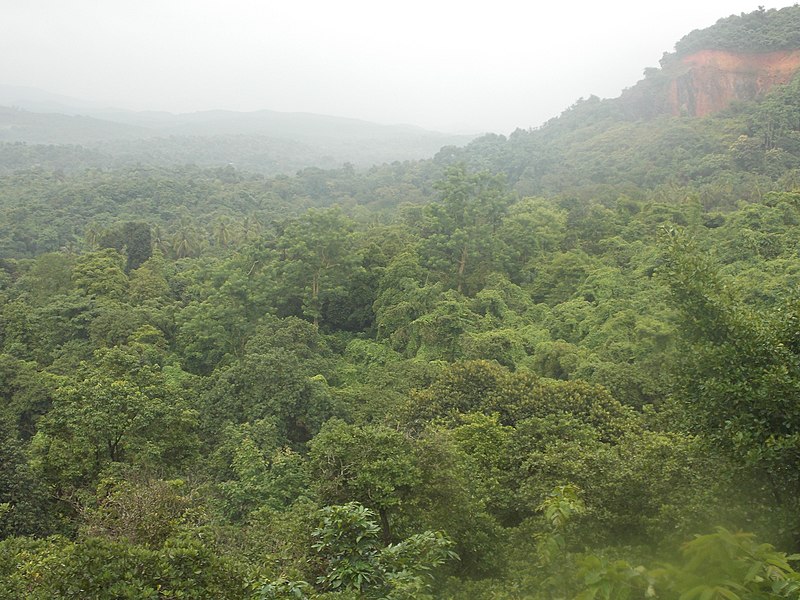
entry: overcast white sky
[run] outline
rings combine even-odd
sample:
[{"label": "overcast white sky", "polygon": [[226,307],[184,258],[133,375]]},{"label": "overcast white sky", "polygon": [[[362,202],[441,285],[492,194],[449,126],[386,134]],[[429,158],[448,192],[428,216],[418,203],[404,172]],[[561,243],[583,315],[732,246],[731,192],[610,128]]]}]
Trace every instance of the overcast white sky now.
[{"label": "overcast white sky", "polygon": [[[122,108],[188,112],[208,109],[301,111],[359,118],[384,123],[407,123],[445,131],[510,133],[514,128],[538,126],[584,96],[614,97],[641,78],[645,67],[657,66],[663,52],[672,50],[675,42],[691,30],[712,25],[718,18],[757,9],[758,0],[591,1],[429,0],[279,0],[0,0],[0,84],[35,87]],[[780,8],[794,2],[761,2],[767,8]]]}]

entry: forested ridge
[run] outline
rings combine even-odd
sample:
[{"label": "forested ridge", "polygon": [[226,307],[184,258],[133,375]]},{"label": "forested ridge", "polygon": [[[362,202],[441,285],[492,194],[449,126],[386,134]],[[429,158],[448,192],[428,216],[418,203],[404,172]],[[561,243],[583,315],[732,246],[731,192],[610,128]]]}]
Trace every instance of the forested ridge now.
[{"label": "forested ridge", "polygon": [[[795,81],[710,118],[632,117],[622,100],[585,99],[539,129],[482,137],[463,148],[445,147],[431,160],[331,169],[305,168],[293,176],[267,176],[228,166],[133,166],[99,169],[80,147],[0,145],[0,501],[0,598],[417,599],[771,599],[800,597],[800,241],[800,84]],[[721,21],[707,39],[765,17],[759,12]],[[30,152],[71,158],[69,170],[34,165]],[[780,40],[797,8],[766,12]]]},{"label": "forested ridge", "polygon": [[16,91],[0,84],[0,174],[29,166],[72,173],[90,168],[119,169],[138,167],[174,167],[190,164],[206,167],[234,165],[239,169],[267,175],[289,174],[308,167],[337,169],[342,163],[351,163],[363,168],[373,164],[432,156],[444,144],[463,144],[477,136],[445,134],[405,125],[381,125],[364,121],[303,113],[210,111],[182,114],[85,108],[75,99],[75,106],[36,102],[36,91]]},{"label": "forested ridge", "polygon": [[675,54],[684,55],[699,50],[727,50],[739,52],[766,52],[784,50],[796,50],[800,45],[800,14],[796,5],[777,10],[775,9],[765,10],[763,6],[750,14],[733,15],[719,20],[714,27],[690,32],[676,44]]}]

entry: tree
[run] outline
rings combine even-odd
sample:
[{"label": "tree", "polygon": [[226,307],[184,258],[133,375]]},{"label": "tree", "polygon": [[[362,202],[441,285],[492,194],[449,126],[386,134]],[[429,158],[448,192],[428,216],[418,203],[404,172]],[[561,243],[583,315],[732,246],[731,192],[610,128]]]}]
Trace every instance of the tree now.
[{"label": "tree", "polygon": [[451,429],[446,429],[441,432],[452,441],[454,447],[462,454],[470,484],[470,494],[475,497],[478,503],[502,522],[508,523],[515,510],[515,500],[510,492],[513,487],[513,453],[510,445],[514,429],[509,426],[500,425],[497,414],[489,416],[478,413],[470,413],[463,416],[460,423]]},{"label": "tree", "polygon": [[160,250],[156,249],[150,258],[145,261],[141,266],[130,272],[129,277],[129,289],[131,300],[138,303],[150,302],[160,304],[166,303],[170,296],[170,290],[165,274],[165,263],[164,258]]},{"label": "tree", "polygon": [[220,423],[243,423],[268,418],[272,419],[276,426],[282,443],[299,446],[311,439],[327,419],[337,412],[325,379],[319,374],[310,376],[304,372],[303,364],[292,353],[280,348],[255,353],[250,353],[227,370],[221,372],[214,385],[205,396],[204,422],[211,428],[218,428]]},{"label": "tree", "polygon": [[97,488],[97,499],[83,508],[82,515],[83,520],[82,531],[84,535],[106,538],[146,546],[152,549],[158,549],[171,537],[175,536],[190,520],[192,503],[185,481],[178,479],[174,480],[148,479],[138,477],[128,480],[104,479]]},{"label": "tree", "polygon": [[353,426],[335,418],[326,423],[311,443],[310,458],[312,471],[318,482],[320,495],[326,503],[357,501],[375,509],[379,514],[383,541],[388,544],[394,539],[391,523],[391,514],[413,495],[415,486],[420,482],[420,472],[415,460],[413,442],[401,432],[379,425]]},{"label": "tree", "polygon": [[56,295],[70,293],[72,286],[71,274],[75,260],[73,256],[60,253],[46,253],[37,257],[35,262],[30,269],[18,282],[18,286],[28,292],[28,302],[36,306],[42,306]]},{"label": "tree", "polygon": [[411,599],[428,598],[432,580],[432,570],[450,560],[457,559],[457,555],[450,549],[452,544],[442,533],[428,531],[410,537],[400,542],[382,547],[379,538],[380,529],[374,521],[374,512],[355,502],[343,505],[323,507],[320,512],[321,525],[313,532],[314,541],[313,546],[323,562],[323,572],[316,581],[325,591],[356,591],[360,597],[370,598]]},{"label": "tree", "polygon": [[420,316],[409,324],[410,341],[416,342],[408,348],[414,347],[417,356],[430,360],[441,359],[452,361],[461,358],[460,337],[466,332],[470,325],[477,321],[477,316],[470,311],[467,299],[454,290],[448,290],[442,294],[428,312]]},{"label": "tree", "polygon": [[185,405],[179,387],[171,383],[157,365],[142,365],[140,356],[117,348],[96,353],[96,364],[83,363],[75,375],[65,380],[54,393],[52,410],[41,420],[41,426],[33,441],[34,452],[41,467],[61,485],[69,485],[92,477],[111,461],[150,467],[168,465],[174,469],[194,453],[197,443],[195,431],[197,413]]},{"label": "tree", "polygon": [[138,268],[151,256],[153,245],[150,227],[147,223],[141,222],[127,221],[104,233],[99,239],[99,245],[104,248],[113,248],[127,256],[125,271],[129,272]]},{"label": "tree", "polygon": [[694,242],[680,231],[670,231],[666,241],[665,261],[660,273],[670,290],[672,302],[680,310],[683,347],[678,364],[678,392],[686,407],[686,415],[690,427],[746,464],[763,471],[771,478],[774,492],[786,502],[796,505],[800,488],[800,406],[797,401],[800,391],[800,315],[797,300],[772,308],[755,309],[741,302],[712,259],[699,251]]},{"label": "tree", "polygon": [[[60,520],[61,516],[43,480],[37,476],[31,467],[26,445],[18,436],[10,418],[0,412],[0,540],[11,536],[34,535],[48,535],[58,531],[63,524]],[[3,597],[1,583],[0,585],[0,597]]]},{"label": "tree", "polygon": [[323,310],[323,305],[334,290],[342,286],[343,282],[351,278],[357,266],[357,257],[352,250],[352,222],[343,215],[339,208],[323,210],[310,210],[297,219],[288,223],[278,243],[282,256],[281,268],[286,296],[298,298],[301,302],[303,315],[319,325]]},{"label": "tree", "polygon": [[797,560],[798,556],[788,556],[768,544],[758,543],[752,534],[732,532],[720,527],[714,533],[696,536],[681,547],[682,562],[648,570],[643,566],[634,567],[625,560],[612,561],[595,555],[584,556],[577,574],[581,580],[576,600],[624,600],[643,596],[686,599],[735,600],[753,599],[776,600],[795,597],[800,589],[800,574],[789,564]]},{"label": "tree", "polygon": [[497,231],[510,200],[510,196],[501,177],[490,175],[484,172],[476,174],[468,173],[462,165],[448,169],[443,180],[438,183],[437,188],[441,195],[441,201],[427,206],[420,233],[423,239],[420,253],[429,268],[440,276],[447,286],[468,294],[479,290],[487,275],[498,268],[500,252]]},{"label": "tree", "polygon": [[[266,509],[277,511],[284,511],[297,500],[308,496],[312,485],[304,457],[287,447],[281,447],[277,428],[267,419],[237,426],[230,425],[225,429],[223,442],[214,455],[216,459],[224,462],[225,470],[230,472],[230,476],[218,484],[224,500],[223,510],[232,520],[241,522],[251,516],[254,511]],[[264,436],[264,430],[270,432]],[[264,441],[263,437],[271,438]]]},{"label": "tree", "polygon": [[557,485],[553,490],[549,492],[537,510],[541,512],[547,525],[548,531],[540,537],[538,546],[539,552],[539,559],[544,569],[550,571],[550,576],[545,579],[544,586],[548,587],[554,596],[566,597],[568,592],[568,579],[565,575],[571,567],[569,559],[567,528],[575,518],[585,512],[585,506],[580,496],[580,490],[572,484]]},{"label": "tree", "polygon": [[175,258],[179,259],[197,255],[199,247],[199,242],[198,235],[193,222],[185,216],[180,221],[177,230],[172,237],[170,245]]},{"label": "tree", "polygon": [[509,207],[508,213],[504,218],[497,234],[503,241],[506,247],[506,270],[514,282],[519,284],[528,283],[536,269],[537,262],[547,254],[558,250],[565,237],[567,213],[542,198],[526,198]]},{"label": "tree", "polygon": [[218,219],[214,229],[214,240],[217,246],[221,248],[227,248],[232,241],[233,237],[230,224],[227,218],[222,217]]},{"label": "tree", "polygon": [[36,432],[39,419],[51,409],[53,391],[57,385],[57,378],[48,373],[40,371],[35,363],[18,360],[6,354],[0,354],[0,419],[8,423],[18,437],[23,440],[29,440]]},{"label": "tree", "polygon": [[[416,253],[405,251],[396,255],[382,271],[377,294],[373,306],[376,324],[376,336],[379,340],[388,339],[394,350],[403,351],[410,345],[412,334],[412,323],[430,309],[441,293],[441,284],[425,286],[426,275],[420,264],[420,260]],[[412,345],[409,350],[416,352],[417,348]]]},{"label": "tree", "polygon": [[414,391],[407,405],[406,419],[411,423],[421,425],[435,419],[457,420],[459,416],[468,413],[498,414],[503,425],[514,423],[516,410],[539,387],[537,378],[527,373],[514,373],[492,361],[477,360],[460,362],[449,365],[428,388]]},{"label": "tree", "polygon": [[191,372],[206,375],[212,372],[218,365],[228,363],[243,353],[243,347],[252,328],[252,324],[248,322],[240,307],[227,299],[224,294],[216,293],[202,301],[193,301],[181,310],[176,317],[177,330],[176,341],[185,368]]},{"label": "tree", "polygon": [[102,298],[121,300],[127,288],[128,280],[124,270],[125,258],[116,249],[106,249],[83,255],[77,261],[72,272],[72,279],[75,286],[87,295]]},{"label": "tree", "polygon": [[99,600],[133,600],[163,598],[195,598],[199,600],[240,600],[249,596],[253,588],[246,566],[226,555],[214,544],[197,536],[184,535],[171,538],[160,548],[151,549],[124,541],[111,540],[101,537],[80,538],[73,542],[61,537],[42,539],[15,538],[0,543],[0,594],[8,598],[28,598],[32,600],[93,598]]}]

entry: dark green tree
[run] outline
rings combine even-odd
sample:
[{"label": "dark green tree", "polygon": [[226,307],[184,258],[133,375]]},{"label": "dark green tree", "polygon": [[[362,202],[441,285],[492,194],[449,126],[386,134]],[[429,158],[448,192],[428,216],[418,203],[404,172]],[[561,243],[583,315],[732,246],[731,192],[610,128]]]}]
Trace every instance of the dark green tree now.
[{"label": "dark green tree", "polygon": [[471,294],[479,290],[488,274],[500,267],[501,245],[497,233],[511,198],[506,188],[502,177],[489,175],[485,172],[469,173],[462,165],[448,169],[443,180],[436,185],[442,200],[426,207],[420,233],[422,240],[420,251],[426,266],[440,277],[446,285],[464,293]]},{"label": "dark green tree", "polygon": [[375,509],[379,515],[382,535],[387,544],[395,539],[391,521],[392,514],[413,496],[421,476],[420,470],[416,463],[413,441],[402,433],[384,426],[370,425],[359,427],[347,424],[339,420],[332,420],[327,422],[311,443],[310,458],[312,471],[318,483],[320,494],[325,503],[357,501]]},{"label": "dark green tree", "polygon": [[673,303],[680,311],[684,344],[678,365],[678,392],[686,407],[686,416],[692,429],[735,456],[743,463],[759,470],[769,477],[776,495],[784,506],[796,504],[800,487],[800,406],[797,401],[800,391],[800,317],[796,299],[771,308],[755,308],[742,302],[710,256],[700,251],[692,239],[681,232],[670,231],[666,240],[665,262],[660,271],[670,290]]}]

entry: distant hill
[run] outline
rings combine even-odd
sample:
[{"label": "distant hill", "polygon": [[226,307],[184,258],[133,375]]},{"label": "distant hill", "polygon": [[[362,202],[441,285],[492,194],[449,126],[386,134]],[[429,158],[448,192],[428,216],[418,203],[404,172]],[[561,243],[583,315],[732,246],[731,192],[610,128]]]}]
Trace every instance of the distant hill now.
[{"label": "distant hill", "polygon": [[[431,158],[442,146],[467,144],[474,136],[444,134],[406,125],[382,125],[360,120],[304,113],[209,111],[185,114],[173,114],[165,112],[135,112],[103,107],[37,90],[0,86],[0,143],[35,145],[81,146],[94,157],[89,166],[103,167],[136,164],[220,166],[230,164],[265,174],[291,173],[306,167],[336,168],[346,163],[361,167],[388,162]],[[69,164],[59,164],[50,148],[35,161],[36,149],[27,148],[24,155],[34,157],[31,166],[71,168]],[[13,151],[6,147],[0,154],[0,171],[19,167],[19,157],[10,162],[3,159]]]},{"label": "distant hill", "polygon": [[102,104],[58,94],[35,88],[22,86],[13,86],[0,84],[0,106],[19,108],[32,112],[47,113],[57,113],[67,115],[86,115],[102,117],[94,113],[107,109]]},{"label": "distant hill", "polygon": [[153,132],[141,127],[97,119],[90,116],[31,112],[23,109],[0,106],[0,142],[21,142],[43,144],[87,144],[114,139],[142,139],[153,136]]}]

